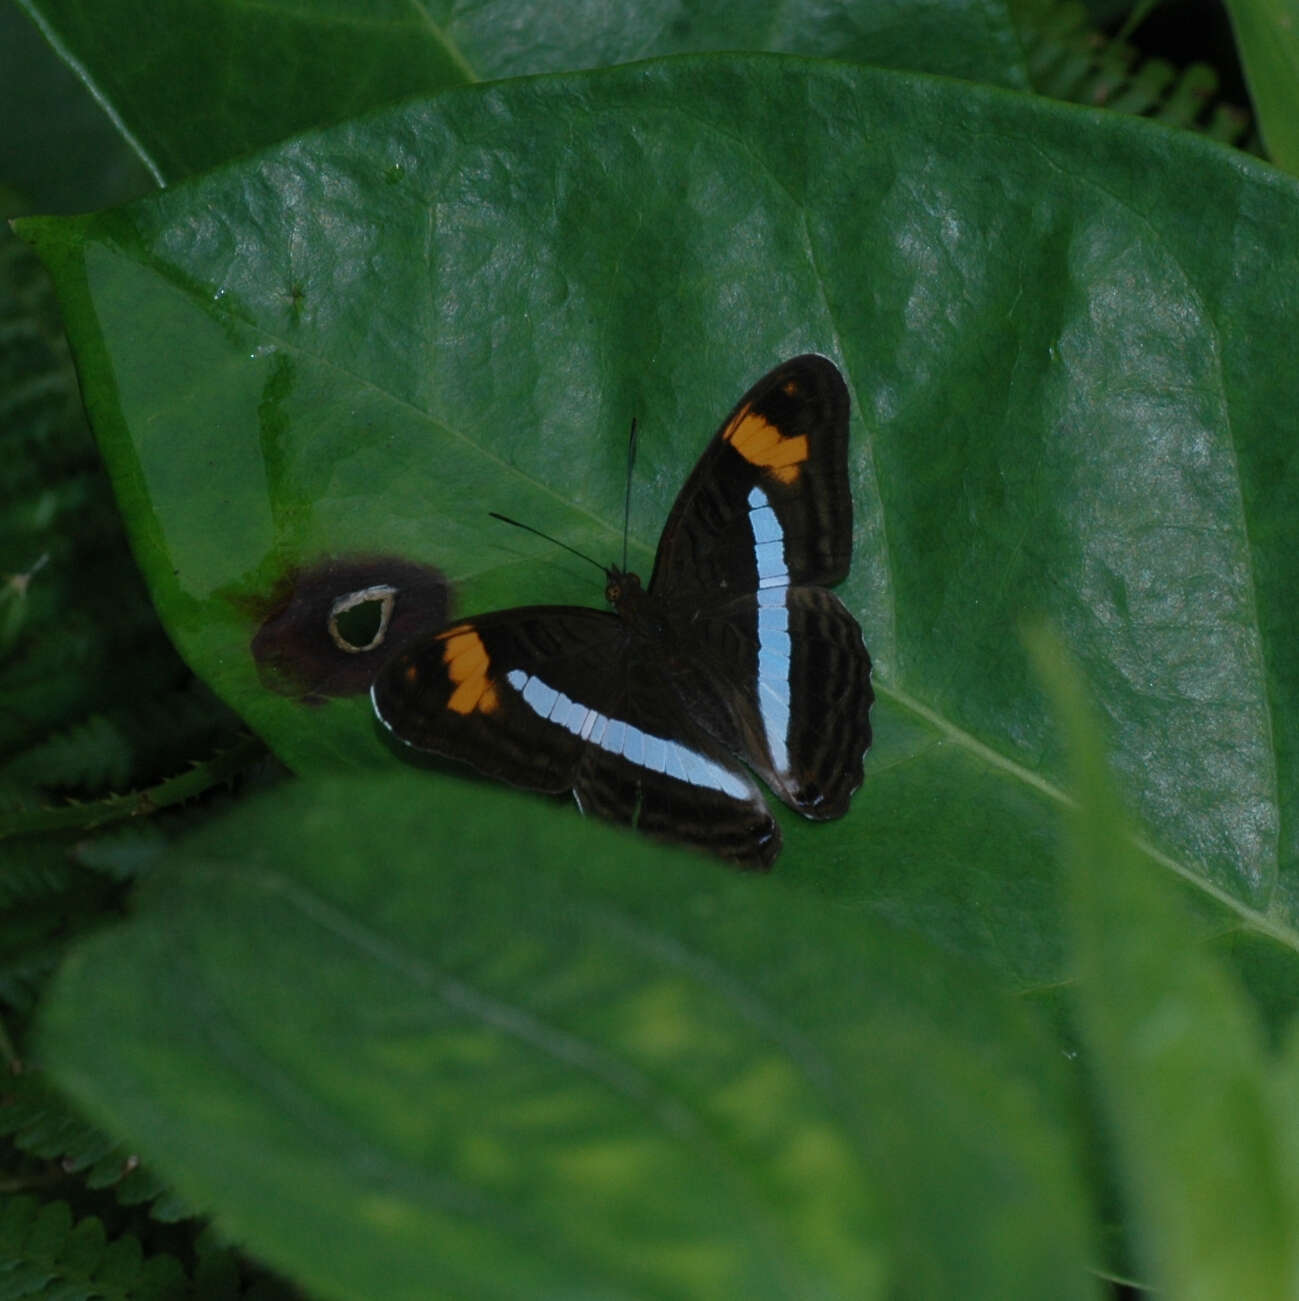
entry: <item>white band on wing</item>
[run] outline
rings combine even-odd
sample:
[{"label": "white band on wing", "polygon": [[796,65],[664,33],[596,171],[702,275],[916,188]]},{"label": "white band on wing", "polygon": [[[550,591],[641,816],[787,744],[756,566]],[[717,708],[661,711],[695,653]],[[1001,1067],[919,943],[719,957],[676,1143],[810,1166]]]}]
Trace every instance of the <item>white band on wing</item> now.
[{"label": "white band on wing", "polygon": [[650,734],[622,720],[612,719],[552,688],[536,676],[514,668],[506,674],[506,680],[538,716],[556,723],[580,738],[635,765],[697,787],[712,789],[736,798],[747,799],[752,792],[746,782],[711,759],[678,742]]},{"label": "white band on wing", "polygon": [[757,602],[758,670],[758,704],[774,771],[787,773],[789,763],[787,746],[790,714],[791,675],[791,646],[786,598],[789,576],[784,547],[784,533],[778,517],[761,488],[754,486],[748,498],[750,524],[753,532],[758,580]]}]

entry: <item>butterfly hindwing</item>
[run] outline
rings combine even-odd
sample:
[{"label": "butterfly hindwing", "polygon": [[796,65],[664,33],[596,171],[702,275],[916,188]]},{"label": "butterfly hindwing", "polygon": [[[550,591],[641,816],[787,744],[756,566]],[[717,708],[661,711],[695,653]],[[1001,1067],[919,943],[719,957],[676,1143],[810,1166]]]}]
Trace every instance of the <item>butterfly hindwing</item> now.
[{"label": "butterfly hindwing", "polygon": [[393,735],[415,749],[466,762],[484,774],[529,789],[556,793],[572,790],[584,809],[716,852],[745,866],[768,867],[780,846],[779,832],[755,783],[723,747],[692,724],[650,648],[630,637],[616,615],[578,607],[530,607],[496,613],[453,625],[429,641],[400,652],[378,675],[371,691],[376,714]]},{"label": "butterfly hindwing", "polygon": [[833,593],[815,586],[769,587],[703,611],[690,624],[693,650],[684,663],[681,695],[695,698],[694,714],[708,720],[708,730],[736,753],[791,807],[809,818],[824,820],[842,816],[863,778],[862,759],[871,739],[869,712],[874,697],[870,684],[870,661],[856,621]]},{"label": "butterfly hindwing", "polygon": [[589,750],[583,761],[575,792],[582,809],[634,827],[648,834],[684,843],[715,853],[743,867],[765,869],[771,865],[781,846],[780,831],[759,790],[743,770],[713,744],[705,741],[709,756],[701,745],[695,752],[701,757],[709,757],[718,773],[724,774],[724,787],[715,778],[706,785],[688,784],[643,772],[637,764],[621,763],[605,754]]},{"label": "butterfly hindwing", "polygon": [[723,742],[700,726],[684,705],[676,684],[666,673],[664,647],[634,638],[625,652],[626,674],[617,693],[597,710],[597,718],[579,764],[574,790],[582,808],[657,836],[687,842],[749,867],[768,868],[780,847],[780,832],[756,783]]}]

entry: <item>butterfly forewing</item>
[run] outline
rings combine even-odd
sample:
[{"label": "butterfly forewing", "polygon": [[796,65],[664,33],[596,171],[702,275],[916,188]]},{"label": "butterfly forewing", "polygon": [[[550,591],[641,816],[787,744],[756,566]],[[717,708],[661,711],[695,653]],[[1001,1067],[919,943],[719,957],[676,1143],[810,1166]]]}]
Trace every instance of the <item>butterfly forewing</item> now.
[{"label": "butterfly forewing", "polygon": [[839,370],[824,357],[809,355],[790,360],[767,374],[743,397],[721,427],[679,493],[661,537],[649,590],[654,595],[675,601],[690,600],[706,603],[758,587],[751,521],[753,488],[761,488],[765,502],[779,517],[791,561],[790,582],[823,585],[837,582],[848,573],[852,536],[852,510],[847,468],[849,398]]}]

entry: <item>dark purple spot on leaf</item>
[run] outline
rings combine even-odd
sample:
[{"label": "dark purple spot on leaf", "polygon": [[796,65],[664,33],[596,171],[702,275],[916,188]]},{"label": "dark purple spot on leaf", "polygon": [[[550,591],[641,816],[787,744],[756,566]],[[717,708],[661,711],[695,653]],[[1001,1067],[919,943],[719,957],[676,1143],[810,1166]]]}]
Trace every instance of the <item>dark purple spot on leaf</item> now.
[{"label": "dark purple spot on leaf", "polygon": [[260,606],[262,621],[249,646],[265,687],[308,704],[366,691],[380,665],[400,647],[445,625],[449,616],[449,588],[440,570],[394,557],[333,557],[310,567],[289,571]]}]

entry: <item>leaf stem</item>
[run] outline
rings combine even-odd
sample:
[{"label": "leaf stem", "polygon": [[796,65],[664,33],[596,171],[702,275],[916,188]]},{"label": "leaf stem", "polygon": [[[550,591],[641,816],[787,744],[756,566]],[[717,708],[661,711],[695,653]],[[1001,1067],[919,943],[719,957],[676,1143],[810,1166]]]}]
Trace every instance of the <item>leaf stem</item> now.
[{"label": "leaf stem", "polygon": [[89,830],[138,816],[146,816],[202,795],[212,788],[228,781],[265,754],[265,746],[259,738],[249,735],[230,748],[194,765],[191,769],[141,791],[129,792],[88,803],[72,803],[58,807],[0,813],[0,840],[10,837],[62,830]]}]

